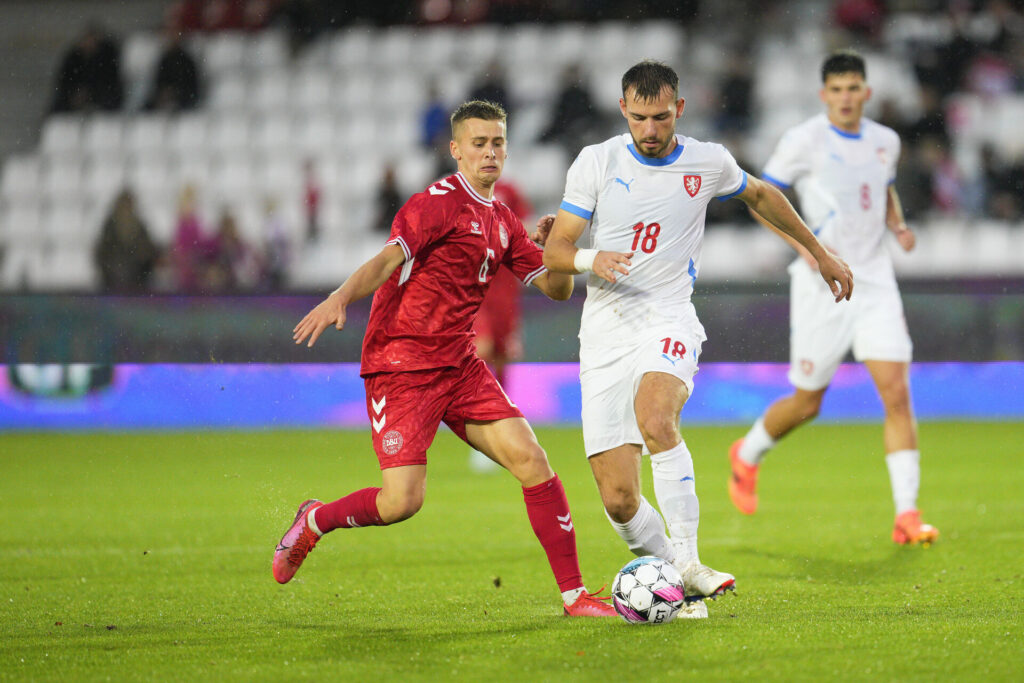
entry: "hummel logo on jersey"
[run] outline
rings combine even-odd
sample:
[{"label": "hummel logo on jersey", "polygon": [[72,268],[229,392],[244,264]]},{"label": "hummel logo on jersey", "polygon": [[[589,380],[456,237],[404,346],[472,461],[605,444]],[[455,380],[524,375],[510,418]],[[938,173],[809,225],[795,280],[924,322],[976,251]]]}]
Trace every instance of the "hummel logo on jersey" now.
[{"label": "hummel logo on jersey", "polygon": [[684,175],[683,179],[684,181],[684,189],[690,197],[695,197],[699,191],[701,186],[701,175]]},{"label": "hummel logo on jersey", "polygon": [[632,177],[628,183],[620,178],[616,177],[613,179],[618,183],[622,185],[626,188],[627,193],[631,192],[630,186],[635,179]]},{"label": "hummel logo on jersey", "polygon": [[[382,396],[381,400],[378,403],[371,395],[371,405],[374,414],[371,418],[373,428],[375,432],[379,433],[386,423],[386,415],[382,412],[386,404],[386,396]],[[379,421],[376,417],[379,416]]]},{"label": "hummel logo on jersey", "polygon": [[471,221],[470,226],[471,224],[471,233],[476,234],[482,234],[479,223],[475,221]]},{"label": "hummel logo on jersey", "polygon": [[[435,184],[430,186],[428,190],[431,195],[442,195],[447,194],[448,191],[456,189],[456,188],[445,180],[442,180]],[[443,187],[447,189],[440,189],[438,186]]]},{"label": "hummel logo on jersey", "polygon": [[571,520],[571,514],[568,514],[563,517],[556,515],[556,519],[560,522],[560,527],[565,531],[570,533],[573,529],[573,524]]}]

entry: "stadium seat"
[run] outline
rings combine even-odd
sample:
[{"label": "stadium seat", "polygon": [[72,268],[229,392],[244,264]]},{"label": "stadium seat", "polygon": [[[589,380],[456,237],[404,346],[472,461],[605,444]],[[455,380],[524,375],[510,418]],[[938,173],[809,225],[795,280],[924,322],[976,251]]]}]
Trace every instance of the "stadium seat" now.
[{"label": "stadium seat", "polygon": [[91,155],[87,159],[83,170],[82,189],[85,196],[91,202],[105,205],[110,203],[117,194],[127,185],[127,164],[125,158],[119,154],[102,153]]},{"label": "stadium seat", "polygon": [[223,113],[212,120],[210,127],[208,143],[213,151],[223,155],[230,155],[243,152],[249,147],[250,139],[250,122],[248,114]]},{"label": "stadium seat", "polygon": [[41,161],[38,155],[32,154],[23,154],[21,155],[10,155],[4,160],[2,178],[0,178],[0,199],[7,201],[29,197],[35,198],[41,190]]},{"label": "stadium seat", "polygon": [[294,148],[295,144],[295,127],[292,120],[292,116],[286,111],[279,111],[270,114],[266,114],[254,121],[251,149],[265,155],[271,156],[283,154]]},{"label": "stadium seat", "polygon": [[82,151],[89,153],[111,150],[119,150],[124,146],[125,120],[119,115],[94,114],[84,121],[82,136]]},{"label": "stadium seat", "polygon": [[149,152],[163,148],[168,144],[167,139],[169,128],[169,119],[166,115],[158,114],[139,114],[126,121],[124,135],[124,149],[130,154]]},{"label": "stadium seat", "polygon": [[86,291],[94,289],[97,285],[98,273],[92,258],[92,253],[90,249],[70,249],[58,248],[44,255],[42,269],[45,276],[39,288],[51,291]]},{"label": "stadium seat", "polygon": [[42,225],[42,212],[38,201],[6,202],[0,205],[0,243],[11,249],[19,246],[34,247],[43,244]]},{"label": "stadium seat", "polygon": [[43,282],[46,264],[44,262],[44,251],[42,247],[22,241],[18,241],[9,245],[4,251],[3,259],[0,263],[0,288],[9,291],[16,290],[39,291]]},{"label": "stadium seat", "polygon": [[202,51],[201,62],[205,70],[214,78],[229,72],[238,72],[244,68],[247,55],[246,38],[244,34],[232,32],[221,32],[213,34],[206,38]]},{"label": "stadium seat", "polygon": [[373,64],[384,67],[396,75],[407,69],[409,64],[415,63],[419,58],[414,51],[415,42],[413,29],[405,26],[396,26],[379,31],[376,38],[373,42]]},{"label": "stadium seat", "polygon": [[42,186],[44,197],[51,201],[76,199],[82,194],[82,180],[83,164],[78,156],[64,160],[53,160],[44,170]]},{"label": "stadium seat", "polygon": [[210,108],[216,111],[236,111],[241,110],[248,106],[250,94],[250,85],[248,80],[241,72],[232,72],[221,76],[213,80],[208,100]]},{"label": "stadium seat", "polygon": [[41,223],[44,239],[51,245],[59,249],[73,249],[89,252],[98,233],[98,226],[87,226],[85,204],[80,201],[65,202],[55,203],[41,215]]},{"label": "stadium seat", "polygon": [[286,33],[282,30],[269,29],[260,32],[248,38],[246,42],[245,58],[245,65],[257,73],[263,73],[269,70],[280,70],[287,66],[289,59],[289,51]]},{"label": "stadium seat", "polygon": [[313,113],[305,119],[301,119],[297,124],[295,143],[297,152],[304,155],[316,155],[333,150],[339,137],[334,118],[329,111],[323,110]]},{"label": "stadium seat", "polygon": [[568,162],[565,152],[558,146],[535,146],[531,147],[518,147],[506,165],[504,175],[511,180],[534,202],[538,204],[538,212],[545,206],[557,206],[565,184],[565,174],[568,167]]},{"label": "stadium seat", "polygon": [[329,107],[331,102],[332,80],[330,73],[325,69],[304,69],[298,73],[295,83],[293,97],[293,104],[308,115]]},{"label": "stadium seat", "polygon": [[292,74],[284,69],[267,69],[260,72],[250,85],[249,105],[257,112],[279,111],[293,106],[290,89]]},{"label": "stadium seat", "polygon": [[376,32],[362,26],[342,30],[332,39],[328,52],[331,69],[343,72],[347,72],[360,70],[366,67],[371,63],[373,52],[374,42],[377,38]]},{"label": "stadium seat", "polygon": [[204,153],[208,147],[208,121],[206,115],[199,113],[178,116],[170,122],[167,138],[167,144],[165,148],[168,152],[181,158],[185,158]]},{"label": "stadium seat", "polygon": [[54,115],[47,118],[43,126],[41,141],[41,150],[48,156],[58,155],[78,150],[81,145],[82,125],[83,117],[78,115],[66,114],[64,115]]}]

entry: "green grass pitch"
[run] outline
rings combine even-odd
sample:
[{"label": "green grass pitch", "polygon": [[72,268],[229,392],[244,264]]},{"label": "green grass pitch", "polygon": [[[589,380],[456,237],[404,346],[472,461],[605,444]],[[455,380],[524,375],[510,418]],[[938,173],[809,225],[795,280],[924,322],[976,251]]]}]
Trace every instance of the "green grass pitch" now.
[{"label": "green grass pitch", "polygon": [[[1024,680],[1024,504],[1024,424],[926,423],[920,428],[923,462],[922,509],[943,535],[932,548],[896,548],[889,539],[892,509],[879,425],[812,425],[792,435],[770,455],[761,477],[761,511],[749,519],[734,511],[726,495],[726,448],[743,428],[684,428],[694,458],[701,505],[701,554],[705,563],[736,574],[738,591],[713,603],[706,621],[679,620],[661,627],[630,626],[618,619],[563,619],[557,589],[527,520],[519,487],[508,474],[478,475],[468,471],[466,447],[447,431],[440,433],[430,454],[427,500],[421,514],[395,527],[336,531],[321,542],[291,584],[278,586],[269,572],[273,547],[306,496],[329,500],[380,481],[367,432],[289,432],[0,435],[0,680],[492,680],[897,680]],[[605,521],[576,429],[539,429],[538,435],[566,486],[575,518],[583,573],[591,589],[601,587],[631,556]]]}]

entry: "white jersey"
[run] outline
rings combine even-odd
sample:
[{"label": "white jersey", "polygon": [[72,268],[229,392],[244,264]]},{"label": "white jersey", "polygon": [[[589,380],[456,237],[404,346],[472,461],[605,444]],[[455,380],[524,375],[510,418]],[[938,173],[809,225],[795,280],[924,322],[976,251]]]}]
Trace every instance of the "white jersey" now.
[{"label": "white jersey", "polygon": [[782,188],[794,187],[797,193],[803,218],[823,243],[832,248],[850,265],[855,278],[878,282],[894,280],[892,261],[883,241],[886,231],[886,211],[889,185],[893,182],[900,151],[899,137],[892,129],[862,117],[859,134],[850,134],[832,125],[825,114],[820,114],[790,129],[784,134],[764,169],[763,178]]},{"label": "white jersey", "polygon": [[707,204],[714,197],[724,200],[744,191],[748,177],[723,146],[677,135],[677,147],[665,158],[652,159],[638,154],[630,134],[624,134],[583,149],[568,171],[564,198],[560,208],[591,221],[591,247],[603,251],[634,252],[629,274],[612,283],[590,274],[579,336],[587,344],[616,344],[635,337],[636,332],[656,326],[670,325],[694,314],[690,298],[698,275]]}]

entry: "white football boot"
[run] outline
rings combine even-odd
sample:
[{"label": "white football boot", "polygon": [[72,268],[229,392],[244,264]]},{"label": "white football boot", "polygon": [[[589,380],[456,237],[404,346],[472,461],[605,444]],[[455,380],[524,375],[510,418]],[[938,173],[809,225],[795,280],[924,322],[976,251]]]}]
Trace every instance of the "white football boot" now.
[{"label": "white football boot", "polygon": [[715,599],[727,591],[735,590],[735,579],[733,575],[714,570],[694,560],[684,567],[677,567],[682,577],[687,602],[701,601],[707,598]]}]

